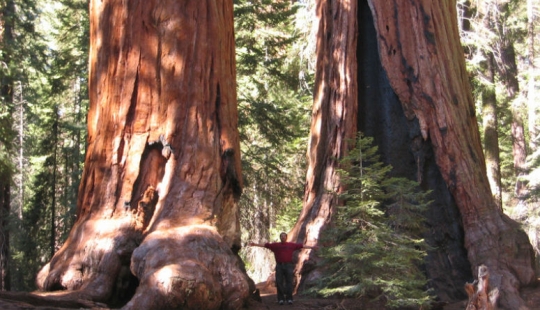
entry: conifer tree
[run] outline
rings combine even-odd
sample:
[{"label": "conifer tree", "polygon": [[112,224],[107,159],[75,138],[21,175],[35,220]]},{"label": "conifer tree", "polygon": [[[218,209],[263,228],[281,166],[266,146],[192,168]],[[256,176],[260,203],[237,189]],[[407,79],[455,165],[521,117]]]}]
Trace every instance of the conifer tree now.
[{"label": "conifer tree", "polygon": [[[20,100],[21,118],[19,132],[20,148],[23,155],[18,173],[24,190],[16,197],[21,210],[19,217],[16,222],[11,223],[17,233],[12,236],[13,266],[13,285],[16,290],[35,290],[34,282],[37,271],[62,243],[73,223],[77,193],[85,144],[85,119],[87,100],[86,86],[87,82],[88,44],[88,1],[37,0],[23,3],[16,2],[18,13],[33,17],[20,18],[29,24],[22,28],[29,31],[18,33],[18,43],[22,46],[19,59],[23,61],[19,76],[20,80],[17,95]],[[33,47],[32,53],[27,52]]]},{"label": "conifer tree", "polygon": [[[237,85],[239,112],[239,129],[241,138],[242,158],[242,167],[245,185],[240,201],[242,213],[242,226],[246,235],[243,240],[249,239],[257,242],[270,240],[278,235],[276,222],[280,223],[279,230],[288,230],[301,206],[302,185],[305,175],[304,160],[311,96],[305,85],[310,83],[311,75],[299,55],[297,45],[301,41],[294,23],[299,7],[286,0],[274,1],[260,0],[252,1],[238,0],[234,2],[235,18],[235,31],[237,62]],[[245,259],[253,272],[252,276],[261,281],[271,270],[269,253],[256,249],[248,248],[245,252]]]},{"label": "conifer tree", "polygon": [[402,178],[388,177],[392,167],[381,162],[377,153],[379,148],[372,146],[373,139],[359,134],[354,149],[340,161],[343,180],[346,189],[338,196],[343,202],[334,213],[331,227],[323,233],[323,242],[329,245],[322,248],[323,263],[328,276],[322,280],[318,292],[324,296],[339,295],[358,297],[364,296],[378,299],[382,298],[390,308],[425,305],[431,300],[426,288],[427,280],[420,268],[428,246],[421,237],[423,224],[422,210],[427,209],[429,192],[421,192],[416,182]]},{"label": "conifer tree", "polygon": [[[84,0],[60,0],[56,9],[49,18],[55,23],[55,35],[51,38],[57,48],[53,52],[51,56],[51,71],[48,79],[51,87],[49,96],[52,102],[57,105],[59,121],[57,144],[58,149],[57,164],[58,168],[57,187],[65,189],[58,191],[57,212],[58,224],[55,243],[60,245],[67,235],[73,223],[76,205],[78,188],[82,171],[85,148],[86,130],[85,117],[88,107],[88,93],[87,89],[89,34],[88,2]],[[54,155],[51,151],[50,156]]]},{"label": "conifer tree", "polygon": [[[4,247],[9,247],[9,254],[3,257],[9,256],[9,270],[4,271],[12,274],[5,280],[7,285],[2,289],[17,289],[18,275],[14,272],[21,269],[16,261],[19,253],[14,249],[19,243],[21,228],[19,219],[22,213],[24,198],[24,184],[26,140],[25,129],[28,122],[28,107],[34,103],[39,92],[40,74],[46,68],[44,55],[45,45],[36,30],[38,12],[36,0],[6,0],[0,2],[0,101],[0,141],[1,165],[2,180],[0,184],[2,191],[0,200],[4,211],[2,215],[2,235],[7,239],[0,242]],[[2,254],[7,253],[7,248],[3,248]]]}]

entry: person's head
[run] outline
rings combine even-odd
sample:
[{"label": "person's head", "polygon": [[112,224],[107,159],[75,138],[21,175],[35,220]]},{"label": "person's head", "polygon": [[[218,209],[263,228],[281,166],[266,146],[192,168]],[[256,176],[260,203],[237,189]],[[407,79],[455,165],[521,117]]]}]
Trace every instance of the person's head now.
[{"label": "person's head", "polygon": [[280,233],[280,238],[281,242],[286,242],[287,240],[287,234],[285,232],[281,232],[283,233]]}]

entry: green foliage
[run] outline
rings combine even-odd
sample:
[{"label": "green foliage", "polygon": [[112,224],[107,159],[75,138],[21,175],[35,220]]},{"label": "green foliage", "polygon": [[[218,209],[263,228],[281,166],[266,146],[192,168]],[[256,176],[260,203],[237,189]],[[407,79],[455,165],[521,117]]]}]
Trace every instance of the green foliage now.
[{"label": "green foliage", "polygon": [[26,204],[22,220],[12,222],[13,225],[17,225],[21,228],[15,236],[13,261],[14,275],[14,286],[19,290],[29,291],[34,289],[35,276],[39,270],[50,258],[50,212],[52,193],[50,169],[46,167],[51,164],[46,162],[46,158],[41,158],[33,163],[34,167],[41,166],[40,172],[32,177],[29,181],[32,186],[28,193],[29,199]]},{"label": "green foliage", "polygon": [[[530,201],[537,203],[540,196],[540,150],[538,150],[529,156],[527,164],[530,168],[531,166],[531,171],[525,176],[523,178],[524,181],[528,182],[530,193],[529,192],[530,197]],[[539,214],[534,214],[534,217],[537,218]],[[533,216],[533,214],[530,215]]]},{"label": "green foliage", "polygon": [[[459,17],[462,24],[461,39],[465,52],[467,68],[471,82],[473,94],[477,104],[476,108],[479,124],[480,132],[483,133],[482,120],[482,94],[488,91],[495,91],[497,102],[497,129],[499,141],[500,166],[504,208],[509,213],[513,207],[517,179],[516,175],[524,173],[521,171],[517,172],[514,166],[514,157],[512,146],[515,140],[512,131],[512,126],[523,122],[525,138],[529,140],[527,126],[538,126],[538,124],[527,124],[528,113],[533,110],[525,104],[526,98],[534,94],[528,93],[528,84],[531,79],[528,68],[535,63],[529,58],[528,43],[528,30],[527,1],[514,0],[503,2],[491,1],[475,2],[459,0],[458,5]],[[518,71],[515,75],[519,82],[519,88],[509,92],[507,78],[503,75],[510,69],[506,63],[514,52]],[[490,74],[487,70],[487,60],[486,55],[490,53],[495,56],[495,74],[493,82],[487,79]],[[537,167],[534,158],[529,158],[529,168],[533,170]],[[535,23],[532,30],[538,34],[539,23]],[[534,98],[528,98],[529,104],[534,103]],[[534,181],[534,171],[528,179]],[[513,47],[512,51],[508,51],[508,47]],[[538,53],[536,44],[533,48]],[[536,197],[533,193],[532,198]]]},{"label": "green foliage", "polygon": [[324,260],[323,265],[327,274],[315,291],[324,296],[341,295],[345,296],[383,298],[391,308],[414,306],[426,306],[432,299],[426,289],[427,280],[420,268],[428,246],[421,237],[423,226],[422,212],[428,207],[429,192],[421,192],[416,182],[401,178],[389,178],[388,174],[392,168],[379,160],[376,146],[372,146],[372,139],[359,133],[355,148],[344,158],[340,161],[342,168],[340,172],[345,189],[339,196],[344,204],[336,207],[331,226],[323,232],[321,254]]},{"label": "green foliage", "polygon": [[[30,32],[16,32],[14,48],[20,45],[25,48],[17,51],[19,62],[14,66],[20,69],[14,78],[15,94],[19,104],[14,106],[19,110],[14,114],[21,118],[13,123],[23,125],[16,130],[21,142],[15,146],[24,157],[20,158],[22,165],[15,177],[23,182],[17,190],[12,204],[22,211],[11,219],[12,234],[11,251],[12,286],[14,290],[33,290],[36,272],[49,260],[52,248],[57,249],[65,239],[73,223],[76,205],[78,187],[81,174],[85,148],[86,126],[85,121],[88,102],[87,79],[89,25],[88,18],[88,3],[84,0],[31,0],[21,4],[15,0],[16,12],[32,18],[16,16],[22,20],[31,22]],[[31,7],[35,11],[25,13]]]},{"label": "green foliage", "polygon": [[[268,0],[234,0],[238,107],[244,189],[239,203],[241,212],[242,239],[260,242],[275,240],[281,231],[288,232],[294,224],[301,209],[305,174],[305,155],[310,117],[312,96],[310,92],[313,75],[300,51],[305,44],[303,34],[306,28],[297,26],[296,20],[303,8],[286,0],[272,1]],[[244,259],[250,276],[257,281],[267,279],[273,254],[247,247],[240,254]]]},{"label": "green foliage", "polygon": [[298,36],[294,21],[299,7],[286,0],[277,1],[261,0],[252,1],[238,0],[234,1],[237,68],[239,127],[241,142],[243,175],[245,186],[240,203],[242,212],[242,226],[253,240],[269,240],[271,230],[282,213],[281,221],[290,221],[279,225],[284,229],[291,226],[294,220],[286,214],[298,208],[298,201],[303,194],[304,158],[310,113],[311,95],[302,85],[310,84],[304,80],[311,77],[296,50]]},{"label": "green foliage", "polygon": [[281,208],[276,216],[275,226],[273,225],[268,234],[273,237],[277,237],[282,232],[289,232],[293,227],[297,220],[302,209],[303,203],[301,199],[297,198],[291,202],[287,208]]},{"label": "green foliage", "polygon": [[23,146],[29,139],[22,133],[24,125],[30,123],[33,119],[25,119],[25,110],[37,101],[40,91],[40,78],[46,67],[46,45],[40,35],[35,28],[39,14],[36,1],[20,0],[0,1],[0,18],[2,25],[2,42],[0,50],[0,168],[5,184],[9,184],[10,193],[8,202],[11,214],[5,215],[3,219],[9,231],[10,243],[9,255],[13,256],[9,259],[9,265],[11,277],[11,290],[17,290],[21,288],[20,283],[21,275],[29,272],[26,265],[16,259],[20,253],[22,243],[16,242],[21,239],[23,227],[19,218],[23,200],[22,194],[24,187],[24,167],[20,167],[26,160],[21,154],[25,154]]}]

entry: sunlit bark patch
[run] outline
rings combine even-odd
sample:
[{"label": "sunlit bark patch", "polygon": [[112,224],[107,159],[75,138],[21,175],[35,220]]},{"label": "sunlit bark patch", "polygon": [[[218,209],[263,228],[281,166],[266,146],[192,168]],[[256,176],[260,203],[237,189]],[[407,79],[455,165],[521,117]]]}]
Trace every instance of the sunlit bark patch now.
[{"label": "sunlit bark patch", "polygon": [[[140,285],[135,295],[130,302],[126,305],[126,309],[156,309],[160,308],[212,309],[241,307],[248,294],[248,278],[243,272],[228,246],[213,227],[202,225],[189,226],[156,231],[147,236],[141,246],[134,251],[132,261],[131,270],[140,280]],[[243,289],[233,289],[239,287]],[[148,294],[149,290],[153,293]]]}]

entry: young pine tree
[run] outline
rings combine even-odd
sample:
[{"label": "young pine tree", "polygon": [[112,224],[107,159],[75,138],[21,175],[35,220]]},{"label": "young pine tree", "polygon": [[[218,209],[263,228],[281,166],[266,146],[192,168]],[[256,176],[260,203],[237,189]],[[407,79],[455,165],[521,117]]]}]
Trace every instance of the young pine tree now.
[{"label": "young pine tree", "polygon": [[392,167],[381,162],[377,153],[377,147],[372,145],[372,138],[359,134],[356,146],[347,157],[342,159],[340,171],[345,189],[339,196],[343,203],[335,209],[332,226],[327,229],[322,237],[323,243],[329,245],[322,248],[323,263],[328,273],[318,289],[318,293],[324,296],[339,295],[353,297],[368,297],[385,300],[389,308],[426,306],[431,299],[426,287],[426,277],[420,269],[427,247],[421,236],[423,219],[421,215],[423,209],[428,206],[427,197],[430,193],[420,191],[416,182],[401,178],[388,177]]}]

